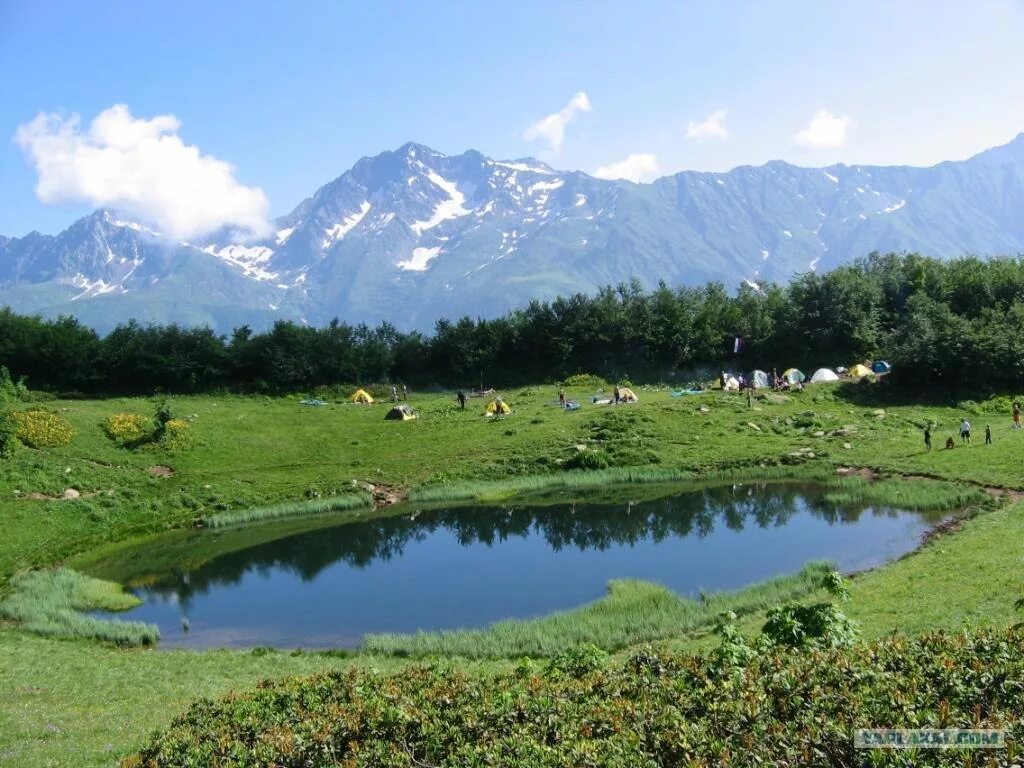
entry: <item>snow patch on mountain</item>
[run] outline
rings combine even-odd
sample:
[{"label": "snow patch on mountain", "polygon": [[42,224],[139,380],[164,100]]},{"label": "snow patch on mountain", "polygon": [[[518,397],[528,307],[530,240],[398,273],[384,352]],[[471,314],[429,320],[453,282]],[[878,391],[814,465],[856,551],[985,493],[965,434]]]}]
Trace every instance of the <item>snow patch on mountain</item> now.
[{"label": "snow patch on mountain", "polygon": [[564,180],[559,179],[551,182],[539,182],[532,185],[527,189],[527,194],[531,196],[540,191],[550,191],[558,189],[564,185]]},{"label": "snow patch on mountain", "polygon": [[360,210],[345,218],[342,222],[324,230],[327,237],[323,242],[322,248],[326,249],[342,238],[360,223],[369,211],[372,205],[367,201],[364,201],[360,206]]},{"label": "snow patch on mountain", "polygon": [[541,166],[532,166],[524,163],[512,162],[494,161],[494,165],[503,167],[518,171],[530,172],[547,175],[554,175],[554,171]]},{"label": "snow patch on mountain", "polygon": [[284,244],[292,234],[295,230],[295,226],[283,229],[276,231],[276,244],[279,246]]},{"label": "snow patch on mountain", "polygon": [[472,212],[463,206],[465,198],[454,183],[444,178],[432,170],[428,170],[427,177],[432,183],[448,194],[448,199],[439,203],[430,218],[425,221],[417,221],[410,225],[410,229],[418,236],[422,236],[423,232],[432,229],[447,220],[467,215]]},{"label": "snow patch on mountain", "polygon": [[202,250],[241,270],[244,276],[260,281],[271,281],[277,279],[278,273],[267,270],[265,266],[269,261],[274,252],[271,248],[263,246],[253,246],[229,245],[218,249],[214,244]]},{"label": "snow patch on mountain", "polygon": [[905,206],[907,202],[905,199],[901,199],[898,203],[883,209],[882,213],[891,213],[897,211],[901,209]]},{"label": "snow patch on mountain", "polygon": [[81,289],[80,293],[72,297],[70,301],[76,301],[80,299],[96,296],[112,292],[119,287],[117,283],[107,283],[104,279],[91,280],[79,272],[70,281],[72,286]]},{"label": "snow patch on mountain", "polygon": [[826,171],[823,171],[824,176],[828,179],[834,184],[838,185],[839,181],[838,177],[831,174]]},{"label": "snow patch on mountain", "polygon": [[413,250],[412,255],[410,259],[398,262],[397,266],[402,270],[422,272],[426,270],[430,261],[436,257],[442,249],[438,246],[433,248],[418,247]]}]

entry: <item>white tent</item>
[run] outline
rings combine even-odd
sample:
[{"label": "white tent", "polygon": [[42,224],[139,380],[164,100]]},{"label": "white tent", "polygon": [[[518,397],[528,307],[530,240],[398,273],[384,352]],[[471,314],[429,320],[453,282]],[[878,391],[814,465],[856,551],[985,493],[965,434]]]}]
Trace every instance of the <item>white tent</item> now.
[{"label": "white tent", "polygon": [[739,389],[739,382],[737,378],[731,375],[726,375],[725,380],[724,389],[730,391],[735,391]]},{"label": "white tent", "polygon": [[827,368],[820,368],[814,372],[811,378],[811,381],[816,383],[818,382],[837,381],[839,378],[835,372]]}]

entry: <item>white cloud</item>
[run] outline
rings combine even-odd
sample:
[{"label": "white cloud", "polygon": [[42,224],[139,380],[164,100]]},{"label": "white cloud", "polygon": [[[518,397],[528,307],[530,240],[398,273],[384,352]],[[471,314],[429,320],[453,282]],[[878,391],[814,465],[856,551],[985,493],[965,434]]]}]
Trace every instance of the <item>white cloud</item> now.
[{"label": "white cloud", "polygon": [[639,183],[653,180],[663,173],[654,154],[646,153],[637,153],[630,155],[623,160],[600,167],[593,173],[595,177],[606,179],[624,179]]},{"label": "white cloud", "polygon": [[796,134],[796,143],[815,148],[835,148],[845,146],[847,137],[847,131],[852,121],[847,115],[841,117],[834,115],[825,109],[821,109],[814,116],[807,127]]},{"label": "white cloud", "polygon": [[688,125],[686,137],[690,139],[698,139],[715,138],[723,140],[728,138],[729,132],[725,124],[727,114],[727,110],[717,110],[709,115],[704,121],[697,123],[690,121]]},{"label": "white cloud", "polygon": [[591,111],[591,105],[586,92],[580,91],[574,95],[566,105],[561,110],[540,119],[527,128],[523,134],[523,140],[532,141],[539,138],[547,142],[552,150],[559,151],[564,140],[565,129],[569,122],[573,120],[577,113]]},{"label": "white cloud", "polygon": [[19,126],[14,139],[31,160],[38,174],[36,193],[40,201],[50,204],[73,200],[101,207],[111,207],[155,225],[161,232],[178,240],[201,236],[223,226],[233,226],[257,234],[268,234],[268,201],[262,190],[237,183],[232,165],[200,152],[198,147],[186,144],[176,135],[181,123],[172,115],[160,115],[150,119],[134,118],[126,105],[115,105],[100,113],[84,132],[78,114],[66,119],[58,115],[41,113],[33,120]]}]

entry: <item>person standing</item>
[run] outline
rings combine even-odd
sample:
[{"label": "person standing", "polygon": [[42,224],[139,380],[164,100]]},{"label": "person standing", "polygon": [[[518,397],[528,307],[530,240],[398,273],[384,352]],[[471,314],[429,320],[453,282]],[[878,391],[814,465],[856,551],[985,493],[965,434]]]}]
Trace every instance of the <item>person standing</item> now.
[{"label": "person standing", "polygon": [[408,397],[408,391],[407,387],[408,386],[403,383],[402,388],[402,397],[403,401],[407,401]]},{"label": "person standing", "polygon": [[1022,429],[1021,420],[1021,404],[1018,402],[1013,402],[1013,429]]},{"label": "person standing", "polygon": [[931,433],[930,424],[927,424],[924,430],[924,441],[927,452],[930,452],[932,448],[932,437]]},{"label": "person standing", "polygon": [[991,429],[990,425],[986,425],[985,430],[985,444],[992,444],[992,438]]},{"label": "person standing", "polygon": [[559,388],[558,394],[560,407],[565,408],[566,406],[566,400],[564,390],[563,388]]},{"label": "person standing", "polygon": [[466,397],[463,391],[459,390],[457,393],[457,399],[461,410],[465,410]]},{"label": "person standing", "polygon": [[618,386],[616,385],[613,390],[614,404],[619,404],[620,400],[620,391]]},{"label": "person standing", "polygon": [[394,385],[392,385],[392,400],[393,402],[397,402],[398,398],[397,391],[397,387]]},{"label": "person standing", "polygon": [[964,443],[969,444],[971,440],[971,426],[969,421],[964,417],[960,425],[960,434],[961,442]]}]

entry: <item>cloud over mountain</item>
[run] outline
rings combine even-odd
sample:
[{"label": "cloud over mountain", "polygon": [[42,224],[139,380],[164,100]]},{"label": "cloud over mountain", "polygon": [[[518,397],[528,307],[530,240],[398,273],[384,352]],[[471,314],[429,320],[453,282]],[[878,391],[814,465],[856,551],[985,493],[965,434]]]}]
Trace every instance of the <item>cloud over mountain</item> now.
[{"label": "cloud over mountain", "polygon": [[172,115],[159,115],[150,119],[134,117],[126,105],[115,105],[101,112],[84,131],[78,114],[67,118],[45,112],[18,127],[15,138],[38,172],[37,197],[46,204],[74,201],[121,210],[152,225],[175,240],[199,237],[227,225],[261,236],[268,232],[268,201],[261,189],[240,184],[235,178],[232,165],[200,151],[198,147],[186,144],[177,134],[181,123]]},{"label": "cloud over mountain", "polygon": [[574,119],[579,112],[589,112],[592,108],[588,96],[583,90],[574,95],[562,109],[538,120],[525,130],[523,134],[524,140],[529,141],[541,139],[547,142],[552,150],[559,151],[564,140],[566,126]]}]

